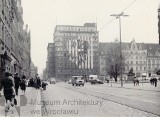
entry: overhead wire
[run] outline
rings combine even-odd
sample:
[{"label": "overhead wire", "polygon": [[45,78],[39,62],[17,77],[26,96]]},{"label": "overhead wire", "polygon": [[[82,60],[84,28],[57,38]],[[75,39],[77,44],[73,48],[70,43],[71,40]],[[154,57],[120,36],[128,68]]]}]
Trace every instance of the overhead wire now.
[{"label": "overhead wire", "polygon": [[[106,23],[103,27],[99,29],[99,33],[101,31],[113,21],[117,18],[114,18],[112,19]],[[128,5],[128,6],[123,9],[121,13],[122,13],[130,7],[137,1],[135,0],[133,2]]]}]

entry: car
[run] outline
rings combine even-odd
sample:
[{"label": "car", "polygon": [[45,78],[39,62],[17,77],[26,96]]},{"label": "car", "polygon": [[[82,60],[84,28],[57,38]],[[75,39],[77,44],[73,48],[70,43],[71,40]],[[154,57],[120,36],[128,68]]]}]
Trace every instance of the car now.
[{"label": "car", "polygon": [[99,79],[95,79],[95,80],[90,81],[92,85],[93,84],[103,84],[103,81]]},{"label": "car", "polygon": [[50,84],[55,84],[56,83],[56,79],[54,78],[50,78],[49,82],[50,80]]},{"label": "car", "polygon": [[79,86],[82,85],[83,87],[85,82],[83,76],[72,76],[71,83],[74,87],[74,85]]}]

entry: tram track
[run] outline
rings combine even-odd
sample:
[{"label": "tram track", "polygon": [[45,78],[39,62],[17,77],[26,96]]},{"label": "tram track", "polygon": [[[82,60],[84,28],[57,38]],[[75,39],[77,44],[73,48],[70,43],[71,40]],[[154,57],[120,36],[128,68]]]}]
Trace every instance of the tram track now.
[{"label": "tram track", "polygon": [[[107,94],[103,92],[99,92],[91,90],[86,89],[84,90],[79,89],[81,88],[75,87],[74,88],[70,87],[61,86],[59,87],[65,88],[69,90],[71,90],[82,94],[87,95],[101,99],[105,100],[106,101],[112,102],[118,104],[129,107],[130,108],[131,108],[141,111],[152,114],[156,116],[160,116],[160,112],[157,110],[160,108],[156,108],[154,111],[155,106],[154,108],[152,107],[155,105],[151,104],[150,103],[151,108],[149,109],[146,107],[149,106],[146,102],[140,101],[142,102],[138,101],[134,101],[133,100],[122,97],[119,97],[111,94]],[[135,102],[139,105],[134,104],[134,102]],[[98,94],[100,95],[95,95]],[[115,100],[118,99],[120,100]],[[128,102],[130,103],[125,103]]]}]

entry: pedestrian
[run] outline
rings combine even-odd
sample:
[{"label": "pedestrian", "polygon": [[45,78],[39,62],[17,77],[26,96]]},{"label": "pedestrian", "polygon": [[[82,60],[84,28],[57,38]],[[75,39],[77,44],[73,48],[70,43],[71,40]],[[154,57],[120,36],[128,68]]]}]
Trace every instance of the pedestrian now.
[{"label": "pedestrian", "polygon": [[155,87],[157,87],[157,82],[158,82],[157,78],[153,78]]},{"label": "pedestrian", "polygon": [[20,84],[22,92],[23,93],[25,94],[26,88],[26,76],[24,74],[21,79],[21,86]]},{"label": "pedestrian", "polygon": [[137,86],[138,85],[139,87],[139,81],[137,77],[134,77],[134,87],[136,85]]},{"label": "pedestrian", "polygon": [[49,85],[43,81],[42,82],[42,86],[43,90],[46,90],[46,86]]},{"label": "pedestrian", "polygon": [[38,90],[41,86],[41,82],[40,77],[37,77],[36,81],[37,87]]},{"label": "pedestrian", "polygon": [[8,112],[10,108],[10,106],[14,106],[14,104],[12,100],[13,100],[14,96],[14,90],[13,92],[14,84],[13,79],[11,79],[10,74],[9,72],[5,72],[5,75],[3,79],[2,78],[1,87],[0,89],[4,88],[3,89],[4,96],[6,101],[5,100],[6,104],[5,111]]},{"label": "pedestrian", "polygon": [[33,87],[34,85],[34,81],[32,77],[29,81],[30,86]]},{"label": "pedestrian", "polygon": [[18,95],[18,91],[20,84],[21,80],[19,76],[18,78],[18,73],[16,73],[14,77],[14,81],[15,87],[14,86],[16,95]]}]

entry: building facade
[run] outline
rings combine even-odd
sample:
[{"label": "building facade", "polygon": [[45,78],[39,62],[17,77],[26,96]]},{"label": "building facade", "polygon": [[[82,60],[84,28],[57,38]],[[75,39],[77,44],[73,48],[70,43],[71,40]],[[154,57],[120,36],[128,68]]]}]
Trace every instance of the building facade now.
[{"label": "building facade", "polygon": [[57,25],[55,28],[54,34],[55,52],[55,76],[58,78],[66,79],[69,78],[74,75],[82,75],[86,78],[88,75],[93,74],[99,74],[99,56],[98,52],[99,48],[99,34],[97,30],[97,27],[95,23],[86,23],[82,26],[62,25]]},{"label": "building facade", "polygon": [[31,78],[35,78],[36,74],[38,74],[38,69],[33,63],[32,61],[31,63],[31,67],[30,65],[31,69],[30,67],[31,71],[31,76],[30,74]]},{"label": "building facade", "polygon": [[146,73],[147,64],[146,60],[147,62],[147,49],[146,49],[144,44],[142,43],[136,43],[134,39],[130,44],[123,44],[124,47],[123,48],[122,53],[125,58],[125,65],[124,72],[125,74],[129,73],[130,69],[134,69],[133,70],[135,74],[135,76],[140,76],[143,74],[141,73]]},{"label": "building facade", "polygon": [[147,72],[149,77],[153,74],[157,74],[155,73],[159,70],[157,69],[160,69],[160,45],[156,44],[145,44],[147,51]]},{"label": "building facade", "polygon": [[[149,78],[153,73],[154,75],[159,68],[160,70],[160,48],[159,44],[154,44],[140,43],[136,43],[134,39],[130,42],[132,43],[122,43],[122,55],[123,55],[125,59],[124,60],[125,64],[123,70],[123,75],[126,76],[129,72],[132,67],[134,74],[135,72],[135,76],[139,76],[141,77],[144,72]],[[113,43],[100,43],[100,63],[100,75],[104,75],[105,74],[107,75],[106,67],[106,63],[105,56],[107,56],[108,47],[109,49],[111,45],[112,47],[113,45]]]},{"label": "building facade", "polygon": [[21,6],[21,0],[0,0],[0,55],[1,53],[0,60],[0,77],[3,76],[4,72],[7,71],[8,71],[14,74],[14,73],[18,73],[20,76],[24,74],[24,76],[25,74],[28,78],[30,74],[30,32],[28,32],[24,29],[23,28],[24,24],[23,19],[23,10]]},{"label": "building facade", "polygon": [[54,78],[55,76],[55,44],[53,43],[49,43],[47,49],[48,54],[47,58],[46,67],[46,71],[47,73],[46,72],[47,76],[45,77],[50,78]]}]

